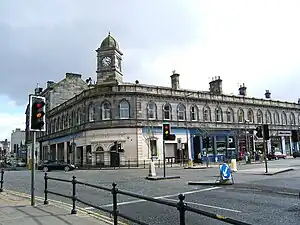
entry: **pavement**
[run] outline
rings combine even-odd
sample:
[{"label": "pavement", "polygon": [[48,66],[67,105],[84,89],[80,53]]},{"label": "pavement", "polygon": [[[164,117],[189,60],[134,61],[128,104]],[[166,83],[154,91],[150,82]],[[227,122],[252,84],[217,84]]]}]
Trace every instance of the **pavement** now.
[{"label": "pavement", "polygon": [[[71,180],[74,174],[78,180],[111,188],[111,183],[116,182],[119,189],[160,199],[175,203],[178,202],[178,193],[185,194],[185,202],[190,206],[203,210],[239,220],[252,224],[293,225],[299,223],[300,215],[299,185],[300,179],[300,159],[283,159],[268,162],[268,167],[272,172],[289,168],[294,170],[270,176],[264,176],[264,164],[238,165],[238,171],[234,174],[235,184],[230,186],[189,186],[188,182],[194,180],[209,180],[216,179],[219,173],[217,167],[211,167],[207,169],[186,169],[179,167],[167,169],[167,175],[174,176],[180,176],[181,179],[153,181],[145,180],[149,169],[107,170],[101,170],[61,172],[50,172],[48,176]],[[177,209],[148,202],[134,198],[118,195],[118,207],[120,212],[124,214],[149,224],[178,224],[179,216]],[[30,171],[10,171],[5,173],[4,190],[29,196],[30,192]],[[112,193],[81,186],[77,186],[78,197],[92,204],[108,209],[112,208]],[[186,217],[186,224],[226,224],[215,220],[187,212]],[[50,180],[48,186],[48,190],[70,195],[72,190],[71,184],[54,181]],[[42,172],[36,171],[36,194],[43,201],[44,180]],[[109,215],[87,206],[78,204],[80,210],[91,213],[96,213],[102,218],[109,219]],[[71,201],[62,197],[49,194],[50,203],[70,205]],[[162,175],[162,167],[156,170],[157,175]],[[123,223],[133,224],[123,219]]]},{"label": "pavement", "polygon": [[98,219],[93,217],[87,213],[79,210],[76,215],[71,215],[70,212],[71,209],[63,205],[57,205],[51,204],[45,205],[40,201],[37,202],[34,207],[31,206],[28,198],[22,197],[18,195],[13,194],[9,192],[2,192],[0,195],[0,225],[18,225],[21,223],[24,225],[47,225],[51,224],[62,225],[80,225],[84,224],[89,225],[97,225],[114,224],[110,221],[106,221]]}]

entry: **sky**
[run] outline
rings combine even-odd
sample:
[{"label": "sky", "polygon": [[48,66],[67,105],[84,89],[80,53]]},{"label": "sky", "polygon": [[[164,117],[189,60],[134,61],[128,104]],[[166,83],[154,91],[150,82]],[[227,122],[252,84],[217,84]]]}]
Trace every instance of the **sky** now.
[{"label": "sky", "polygon": [[82,73],[84,79],[91,77],[96,81],[96,50],[109,31],[117,40],[124,55],[123,60],[124,80],[128,82],[140,81],[140,83],[170,86],[170,76],[175,69],[180,75],[180,86],[185,89],[208,90],[208,84],[212,77],[220,76],[223,81],[223,92],[229,94],[238,94],[238,88],[243,82],[247,87],[247,96],[263,98],[266,88],[272,93],[272,99],[297,102],[298,98],[298,75],[300,71],[300,12],[300,0],[293,0],[226,0],[153,0],[149,1],[133,0],[122,1],[118,0],[53,0],[49,1],[31,0],[0,0],[0,77],[3,82],[0,89],[0,140],[10,137],[11,132],[16,128],[25,129],[25,108],[29,95],[38,84],[43,88],[48,80],[59,81],[69,72]]}]

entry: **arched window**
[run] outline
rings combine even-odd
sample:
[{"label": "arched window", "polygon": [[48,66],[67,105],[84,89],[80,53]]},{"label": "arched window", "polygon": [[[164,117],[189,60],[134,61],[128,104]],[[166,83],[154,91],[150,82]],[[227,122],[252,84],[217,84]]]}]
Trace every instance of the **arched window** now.
[{"label": "arched window", "polygon": [[261,110],[258,110],[257,113],[257,122],[258,124],[262,124],[263,122],[263,114]]},{"label": "arched window", "polygon": [[164,118],[162,119],[169,120],[171,119],[171,108],[170,104],[166,103],[168,104],[165,104],[163,108],[163,112]]},{"label": "arched window", "polygon": [[185,120],[185,106],[183,104],[179,104],[177,108],[177,119],[183,121],[181,120]]},{"label": "arched window", "polygon": [[240,123],[244,123],[245,122],[244,111],[241,109],[239,109],[238,112],[238,122]]},{"label": "arched window", "polygon": [[234,116],[233,109],[232,108],[228,108],[227,111],[226,115],[227,113],[227,122],[234,122]]},{"label": "arched window", "polygon": [[198,110],[197,106],[191,106],[190,111],[190,120],[195,121],[199,120],[198,119]]},{"label": "arched window", "polygon": [[129,103],[125,100],[124,100],[120,102],[119,106],[120,112],[119,110],[120,118],[121,119],[129,119]]},{"label": "arched window", "polygon": [[210,108],[208,107],[204,107],[203,110],[203,120],[206,121],[211,121],[211,115]]},{"label": "arched window", "polygon": [[67,113],[65,116],[64,125],[65,130],[67,127],[68,129],[68,125],[69,117]]},{"label": "arched window", "polygon": [[110,103],[108,102],[104,102],[102,105],[102,120],[107,120],[111,119],[111,110]]},{"label": "arched window", "polygon": [[60,129],[63,130],[64,129],[65,117],[66,116],[62,115],[60,123]]},{"label": "arched window", "polygon": [[60,117],[58,115],[57,122],[57,131],[59,131],[61,127]]},{"label": "arched window", "polygon": [[287,125],[287,116],[285,112],[282,112],[282,123],[283,125]]},{"label": "arched window", "polygon": [[75,126],[76,122],[76,115],[74,109],[71,114],[72,118],[72,126]]},{"label": "arched window", "polygon": [[254,121],[254,115],[252,109],[249,109],[248,111],[247,118],[249,122],[249,123],[253,123]]},{"label": "arched window", "polygon": [[104,165],[104,149],[100,146],[98,147],[97,148],[95,152],[96,156],[95,154],[96,158],[96,165]]},{"label": "arched window", "polygon": [[278,112],[276,111],[274,114],[274,123],[276,124],[280,124],[280,117]]},{"label": "arched window", "polygon": [[222,109],[219,107],[217,107],[215,111],[215,121],[218,122],[222,122],[223,121],[222,114]]},{"label": "arched window", "polygon": [[147,113],[148,119],[156,119],[156,104],[153,102],[149,102],[147,106]]},{"label": "arched window", "polygon": [[76,117],[78,118],[76,118],[77,122],[76,120],[77,125],[80,125],[81,123],[81,110],[79,109],[78,108],[77,113]]},{"label": "arched window", "polygon": [[95,106],[92,104],[91,103],[88,109],[88,118],[89,122],[93,122],[95,119]]},{"label": "arched window", "polygon": [[266,115],[266,122],[267,124],[271,124],[272,122],[272,118],[271,114],[269,110],[267,110]]},{"label": "arched window", "polygon": [[292,112],[291,111],[290,118],[290,123],[291,125],[295,125],[296,124],[295,117],[294,113]]}]

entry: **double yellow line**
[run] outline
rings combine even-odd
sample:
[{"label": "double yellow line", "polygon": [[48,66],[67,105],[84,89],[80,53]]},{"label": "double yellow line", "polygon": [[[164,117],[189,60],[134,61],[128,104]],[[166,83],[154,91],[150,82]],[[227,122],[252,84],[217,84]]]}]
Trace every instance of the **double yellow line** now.
[{"label": "double yellow line", "polygon": [[[113,220],[109,217],[97,212],[94,212],[90,210],[85,209],[80,207],[76,207],[76,210],[81,213],[86,214],[87,214],[90,216],[112,225],[113,225]],[[55,206],[61,208],[65,207],[64,209],[72,210],[72,205],[65,203],[64,202],[51,199],[49,199],[49,202],[53,202]],[[13,191],[9,190],[4,190],[4,191],[13,195],[25,198],[29,198],[30,200],[31,196],[30,195],[20,192]],[[44,198],[43,197],[35,196],[35,199],[38,201],[44,202]],[[130,225],[121,221],[118,221],[118,224],[125,225]]]}]

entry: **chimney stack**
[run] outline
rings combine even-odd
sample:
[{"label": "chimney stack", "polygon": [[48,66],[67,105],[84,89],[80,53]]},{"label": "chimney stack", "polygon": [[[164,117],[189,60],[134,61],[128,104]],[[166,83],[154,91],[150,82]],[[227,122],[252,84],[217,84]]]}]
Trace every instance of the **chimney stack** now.
[{"label": "chimney stack", "polygon": [[179,79],[180,74],[176,73],[175,69],[174,71],[171,72],[174,73],[170,76],[171,78],[171,87],[172,89],[176,89],[176,90],[180,88]]},{"label": "chimney stack", "polygon": [[212,94],[221,95],[223,93],[222,90],[222,78],[221,80],[220,76],[217,76],[213,77],[211,82],[209,82],[209,90]]},{"label": "chimney stack", "polygon": [[243,85],[240,85],[239,90],[239,95],[244,96],[246,96],[247,93],[246,92],[247,88],[243,82]]},{"label": "chimney stack", "polygon": [[271,94],[269,90],[266,90],[265,93],[265,97],[266,99],[270,99],[271,98]]}]

